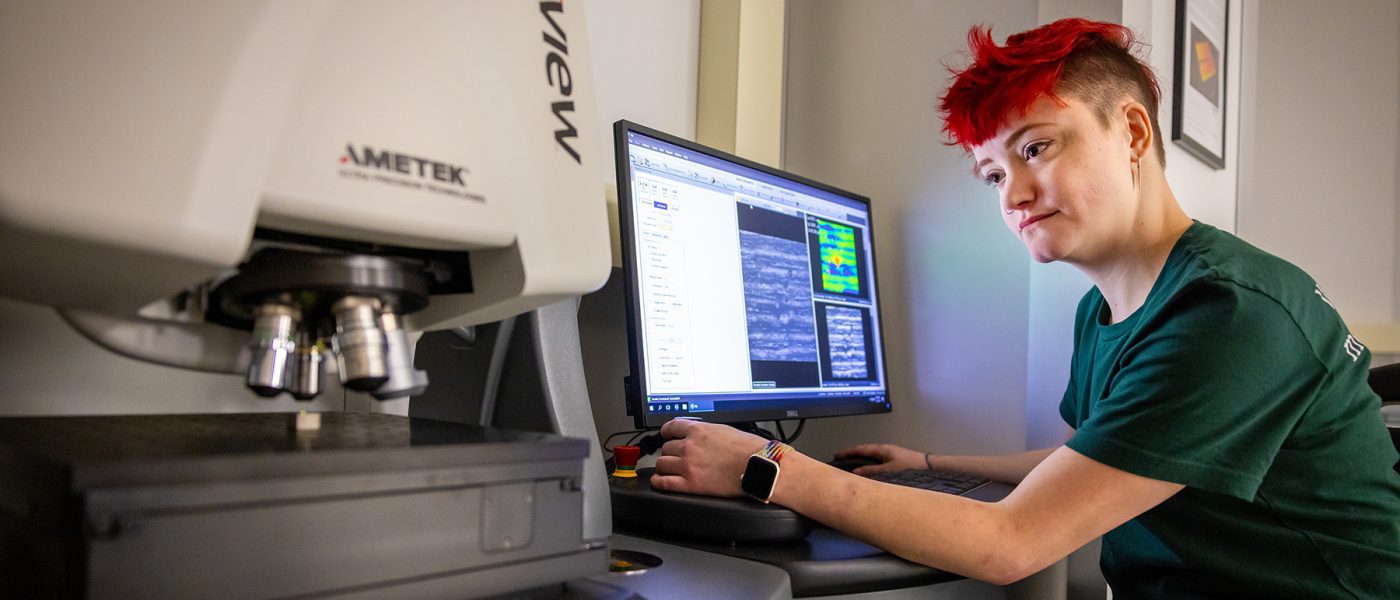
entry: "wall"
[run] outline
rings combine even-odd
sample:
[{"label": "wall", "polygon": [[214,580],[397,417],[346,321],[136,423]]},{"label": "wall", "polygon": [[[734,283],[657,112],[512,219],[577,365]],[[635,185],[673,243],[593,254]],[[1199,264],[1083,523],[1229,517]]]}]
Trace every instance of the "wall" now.
[{"label": "wall", "polygon": [[1239,233],[1245,239],[1300,266],[1314,276],[1349,324],[1373,324],[1400,321],[1400,200],[1397,167],[1400,156],[1400,4],[1391,0],[1353,0],[1343,3],[1319,3],[1302,0],[1271,0],[1257,3],[1257,51],[1252,86],[1258,100],[1244,124],[1246,140],[1240,177]]},{"label": "wall", "polygon": [[[1064,442],[1071,431],[1059,415],[1058,407],[1068,380],[1073,337],[1073,317],[1079,300],[1092,284],[1080,271],[1068,265],[1056,263],[1041,265],[1032,263],[1029,269],[1027,350],[1025,403],[1026,421],[1026,448],[1031,449],[1055,446]],[[1120,0],[1042,0],[1038,3],[1037,24],[1046,24],[1065,17],[1080,17],[1111,22],[1122,22],[1124,10]]]},{"label": "wall", "polygon": [[999,219],[995,193],[968,175],[969,163],[961,150],[944,145],[934,104],[948,82],[944,64],[960,64],[969,25],[990,22],[1000,36],[1036,25],[1037,3],[1033,0],[1006,2],[952,2],[807,0],[790,4],[784,168],[871,197],[891,397],[895,410],[889,415],[809,421],[802,442],[803,450],[820,457],[858,441],[887,441],[944,452],[1010,452],[1025,449],[1026,352],[1029,266],[1024,250]]},{"label": "wall", "polygon": [[1227,45],[1229,50],[1225,67],[1226,87],[1226,109],[1225,168],[1217,170],[1196,159],[1171,140],[1172,108],[1175,96],[1174,57],[1175,17],[1176,2],[1172,0],[1123,0],[1123,23],[1138,32],[1141,41],[1150,45],[1150,63],[1157,72],[1163,98],[1158,117],[1163,130],[1166,155],[1166,176],[1178,201],[1187,214],[1198,220],[1227,231],[1236,232],[1236,208],[1240,158],[1238,126],[1242,103],[1251,103],[1241,91],[1242,57],[1254,53],[1242,43],[1245,15],[1240,6],[1252,4],[1252,0],[1236,0],[1230,3],[1229,25]]},{"label": "wall", "polygon": [[593,75],[596,89],[600,138],[600,156],[609,157],[601,162],[603,182],[615,183],[612,125],[617,119],[626,119],[688,139],[695,139],[700,0],[676,0],[665,2],[642,0],[605,0],[585,3]]},{"label": "wall", "polygon": [[[699,0],[688,0],[659,3],[643,0],[611,0],[587,3],[587,14],[598,108],[604,169],[603,180],[614,184],[616,177],[613,149],[612,123],[623,118],[691,140],[695,137],[700,14]],[[586,375],[595,422],[601,435],[633,429],[632,422],[625,414],[622,380],[628,374],[626,333],[620,269],[614,269],[609,282],[600,290],[583,298],[580,308],[580,338],[583,349]]]}]

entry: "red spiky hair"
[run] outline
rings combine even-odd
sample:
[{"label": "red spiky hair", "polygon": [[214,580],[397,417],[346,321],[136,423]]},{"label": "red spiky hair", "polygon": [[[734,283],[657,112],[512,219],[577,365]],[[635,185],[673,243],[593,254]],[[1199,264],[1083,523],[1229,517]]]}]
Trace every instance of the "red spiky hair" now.
[{"label": "red spiky hair", "polygon": [[[1104,121],[1123,93],[1130,94],[1148,108],[1154,130],[1160,132],[1156,120],[1160,92],[1153,69],[1133,54],[1136,44],[1132,31],[1122,25],[1073,18],[1061,20],[1009,37],[1004,46],[995,45],[989,27],[975,26],[967,34],[972,63],[961,70],[950,68],[954,81],[939,102],[949,145],[959,145],[966,151],[993,137],[1014,111],[1022,116],[1043,94],[1063,104],[1057,90],[1074,95],[1095,107]],[[1160,159],[1164,153],[1157,134],[1157,148]]]}]

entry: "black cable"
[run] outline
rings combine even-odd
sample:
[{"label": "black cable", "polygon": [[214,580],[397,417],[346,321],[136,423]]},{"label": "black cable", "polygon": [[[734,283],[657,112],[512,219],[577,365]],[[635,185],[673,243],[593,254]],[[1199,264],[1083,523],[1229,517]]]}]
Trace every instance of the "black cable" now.
[{"label": "black cable", "polygon": [[798,420],[798,428],[794,430],[790,436],[785,431],[780,421],[775,420],[774,424],[778,434],[777,440],[786,444],[791,444],[795,442],[802,432],[805,426],[806,418]]},{"label": "black cable", "polygon": [[730,424],[736,429],[757,435],[767,440],[771,440],[776,439],[773,433],[757,426],[756,422],[748,422],[746,423],[736,423]]},{"label": "black cable", "polygon": [[634,434],[624,445],[631,445],[631,441],[635,440],[636,436],[647,431],[648,430],[627,430],[613,433],[607,436],[601,445],[604,451],[610,454],[613,452],[612,448],[608,447],[608,443],[614,438],[621,435]]},{"label": "black cable", "polygon": [[625,445],[636,445],[636,441],[638,437],[646,433],[651,430],[639,430],[634,433],[634,435],[628,439]]},{"label": "black cable", "polygon": [[802,432],[805,426],[806,419],[804,418],[799,420],[797,428],[793,432],[791,436],[784,443],[791,444],[795,442]]}]

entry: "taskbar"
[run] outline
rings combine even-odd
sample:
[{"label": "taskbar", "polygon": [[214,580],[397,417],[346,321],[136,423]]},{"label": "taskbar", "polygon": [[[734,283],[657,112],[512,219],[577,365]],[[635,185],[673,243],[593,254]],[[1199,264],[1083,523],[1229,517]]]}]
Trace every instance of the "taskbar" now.
[{"label": "taskbar", "polygon": [[699,416],[706,420],[713,420],[704,416],[710,413],[754,415],[764,413],[758,420],[805,418],[809,416],[830,416],[834,414],[858,414],[870,412],[887,412],[890,408],[886,391],[839,392],[776,394],[763,394],[759,399],[751,395],[717,394],[673,395],[650,395],[645,406],[648,415],[669,417],[685,415]]}]

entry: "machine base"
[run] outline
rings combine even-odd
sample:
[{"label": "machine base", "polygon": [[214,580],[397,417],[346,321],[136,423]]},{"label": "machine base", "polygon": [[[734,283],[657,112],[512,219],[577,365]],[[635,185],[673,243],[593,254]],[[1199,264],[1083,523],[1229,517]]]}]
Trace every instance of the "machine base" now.
[{"label": "machine base", "polygon": [[584,440],[379,414],[325,413],[319,431],[295,431],[287,414],[258,414],[0,418],[0,597],[262,598],[307,595],[355,597],[478,597],[537,587],[605,572],[606,543],[583,539],[582,466],[588,447]]}]

